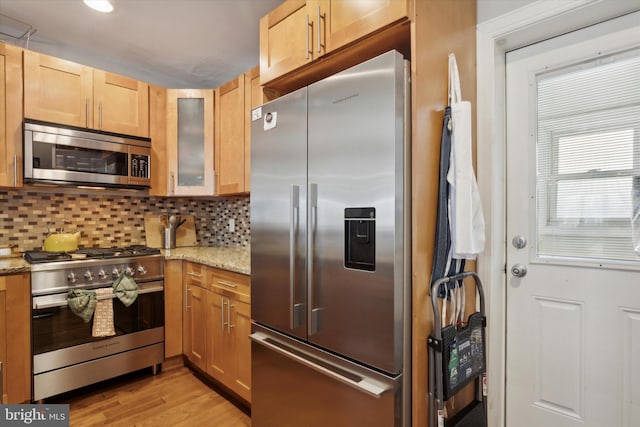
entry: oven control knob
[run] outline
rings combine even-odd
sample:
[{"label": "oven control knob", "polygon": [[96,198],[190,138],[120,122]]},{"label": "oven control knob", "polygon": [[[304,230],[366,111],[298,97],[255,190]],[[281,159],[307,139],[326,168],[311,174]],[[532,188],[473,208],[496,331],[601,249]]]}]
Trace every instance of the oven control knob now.
[{"label": "oven control knob", "polygon": [[77,281],[77,277],[74,272],[70,272],[67,277],[68,281],[71,283],[75,283]]},{"label": "oven control knob", "polygon": [[114,268],[112,272],[112,277],[117,278],[119,277],[120,273],[120,272],[117,267],[114,267]]},{"label": "oven control knob", "polygon": [[94,274],[89,270],[87,270],[84,275],[84,278],[88,281],[92,281],[94,278]]},{"label": "oven control knob", "polygon": [[105,269],[100,269],[98,273],[99,278],[103,280],[106,279],[107,275],[107,273],[103,270]]},{"label": "oven control knob", "polygon": [[128,276],[133,277],[135,275],[135,271],[134,269],[130,267],[126,267],[125,272]]},{"label": "oven control knob", "polygon": [[137,272],[141,275],[145,275],[147,272],[147,270],[143,267],[145,266],[139,265],[137,268]]}]

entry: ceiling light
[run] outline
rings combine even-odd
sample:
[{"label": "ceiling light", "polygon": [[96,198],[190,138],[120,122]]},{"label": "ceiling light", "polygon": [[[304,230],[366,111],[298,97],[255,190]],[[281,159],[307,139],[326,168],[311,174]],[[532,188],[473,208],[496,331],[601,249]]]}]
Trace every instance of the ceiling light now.
[{"label": "ceiling light", "polygon": [[114,8],[113,7],[113,6],[109,0],[83,0],[86,5],[95,10],[100,12],[107,13],[112,12]]}]

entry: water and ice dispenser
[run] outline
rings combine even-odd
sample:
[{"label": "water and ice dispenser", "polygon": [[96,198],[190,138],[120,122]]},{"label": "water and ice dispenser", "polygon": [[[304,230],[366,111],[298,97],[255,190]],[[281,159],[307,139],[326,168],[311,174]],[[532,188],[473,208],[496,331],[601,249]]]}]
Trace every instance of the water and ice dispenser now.
[{"label": "water and ice dispenser", "polygon": [[346,208],[344,217],[345,227],[345,249],[344,259],[345,267],[348,268],[369,271],[375,271],[375,255],[376,225],[375,208],[369,207],[361,207],[357,208]]}]

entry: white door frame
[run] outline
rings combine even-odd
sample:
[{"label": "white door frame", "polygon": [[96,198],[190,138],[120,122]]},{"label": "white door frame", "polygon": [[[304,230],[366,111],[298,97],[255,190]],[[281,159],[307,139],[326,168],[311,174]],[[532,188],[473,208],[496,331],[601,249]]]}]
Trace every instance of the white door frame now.
[{"label": "white door frame", "polygon": [[505,427],[506,309],[506,194],[505,188],[506,158],[505,63],[505,53],[510,50],[640,9],[639,0],[536,0],[525,6],[477,25],[476,31],[477,43],[477,177],[484,214],[486,231],[485,251],[478,257],[477,269],[484,285],[486,295],[488,326],[487,330],[488,374],[489,393],[488,400],[488,425],[494,427]]}]

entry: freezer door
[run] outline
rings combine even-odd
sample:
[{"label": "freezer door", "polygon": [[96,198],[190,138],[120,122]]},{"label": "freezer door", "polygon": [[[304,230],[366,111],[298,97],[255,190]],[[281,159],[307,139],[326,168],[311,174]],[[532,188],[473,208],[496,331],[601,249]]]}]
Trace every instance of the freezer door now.
[{"label": "freezer door", "polygon": [[276,333],[255,326],[251,336],[252,342],[252,427],[328,427],[378,426],[383,427],[403,426],[400,401],[402,376],[388,377]]},{"label": "freezer door", "polygon": [[252,112],[251,177],[250,219],[251,223],[252,317],[255,321],[296,336],[306,339],[306,273],[305,268],[306,246],[306,206],[307,140],[306,87],[262,106]]},{"label": "freezer door", "polygon": [[405,146],[404,123],[405,62],[397,52],[390,52],[314,84],[308,87],[308,236],[309,341],[389,373],[400,373],[403,364],[404,278],[404,217],[406,196],[403,191],[405,183]]}]

